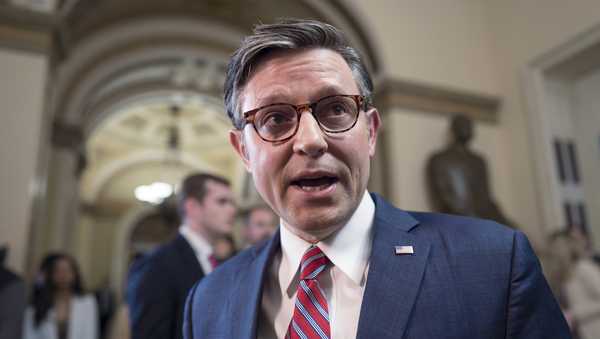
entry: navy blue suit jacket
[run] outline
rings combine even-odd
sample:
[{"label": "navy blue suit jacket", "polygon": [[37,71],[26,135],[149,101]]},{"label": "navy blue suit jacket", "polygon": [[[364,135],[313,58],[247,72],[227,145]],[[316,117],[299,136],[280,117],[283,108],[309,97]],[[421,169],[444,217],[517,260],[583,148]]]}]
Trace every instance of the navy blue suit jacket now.
[{"label": "navy blue suit jacket", "polygon": [[[378,196],[373,195],[376,207],[374,222],[374,236],[369,270],[359,320],[357,338],[460,339],[483,338],[561,339],[570,338],[568,327],[543,275],[538,261],[524,234],[493,222],[470,218],[430,213],[408,213],[395,208]],[[260,311],[263,280],[273,257],[280,249],[278,233],[262,247],[248,249],[223,265],[192,289],[186,303],[184,326],[184,339],[215,339],[219,338],[248,339],[256,337],[258,317]],[[396,255],[394,248],[399,245],[409,245],[414,247],[414,255]]]},{"label": "navy blue suit jacket", "polygon": [[187,241],[179,234],[175,239],[164,245],[132,266],[129,276],[127,292],[127,299],[130,313],[131,329],[131,339],[182,339],[183,311],[186,297],[190,289],[199,279],[203,278],[204,274],[193,250]]}]

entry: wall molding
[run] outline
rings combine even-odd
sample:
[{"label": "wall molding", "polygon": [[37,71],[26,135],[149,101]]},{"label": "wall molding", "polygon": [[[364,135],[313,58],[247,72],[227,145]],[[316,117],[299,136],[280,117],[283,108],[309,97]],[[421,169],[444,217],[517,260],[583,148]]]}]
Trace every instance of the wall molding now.
[{"label": "wall molding", "polygon": [[425,113],[430,113],[446,115],[452,115],[458,113],[462,113],[477,121],[492,123],[498,123],[498,114],[501,104],[501,99],[497,97],[464,91],[445,88],[440,86],[421,84],[413,81],[409,81],[391,78],[386,78],[377,85],[374,98],[374,103],[378,107],[382,114],[394,108],[414,110]]},{"label": "wall molding", "polygon": [[54,15],[29,10],[7,5],[0,4],[0,47],[2,47],[40,54],[45,54],[50,52],[52,47],[52,36],[54,29],[56,20]]}]

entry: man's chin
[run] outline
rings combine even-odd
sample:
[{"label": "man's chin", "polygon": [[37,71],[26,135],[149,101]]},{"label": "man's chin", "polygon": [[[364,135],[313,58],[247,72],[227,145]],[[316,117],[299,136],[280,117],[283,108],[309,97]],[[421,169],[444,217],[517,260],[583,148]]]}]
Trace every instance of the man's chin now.
[{"label": "man's chin", "polygon": [[343,226],[349,217],[344,217],[344,215],[349,213],[340,213],[340,211],[320,211],[317,209],[305,209],[298,212],[290,218],[288,226],[292,228],[292,230],[295,234],[309,236],[320,240],[328,236]]}]

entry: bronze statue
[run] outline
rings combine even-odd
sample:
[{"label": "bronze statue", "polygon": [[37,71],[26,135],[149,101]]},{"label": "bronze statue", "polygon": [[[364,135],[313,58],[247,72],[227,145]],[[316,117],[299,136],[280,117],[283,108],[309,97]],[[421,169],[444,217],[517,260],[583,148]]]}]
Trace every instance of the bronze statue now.
[{"label": "bronze statue", "polygon": [[452,119],[451,128],[453,139],[447,148],[435,154],[429,159],[427,169],[428,181],[431,197],[437,211],[445,213],[478,217],[492,220],[516,228],[515,224],[505,217],[491,196],[487,167],[485,160],[482,156],[468,148],[473,135],[473,122],[467,117],[459,113]]}]

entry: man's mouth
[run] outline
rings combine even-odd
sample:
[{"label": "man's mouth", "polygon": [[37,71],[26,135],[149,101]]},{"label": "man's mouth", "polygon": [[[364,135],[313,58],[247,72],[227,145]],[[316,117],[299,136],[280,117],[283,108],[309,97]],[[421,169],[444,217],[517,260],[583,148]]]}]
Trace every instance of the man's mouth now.
[{"label": "man's mouth", "polygon": [[304,191],[311,192],[317,191],[324,190],[338,182],[340,180],[334,176],[320,176],[318,177],[306,178],[302,178],[297,180],[293,180],[291,183],[292,185],[297,187]]}]

